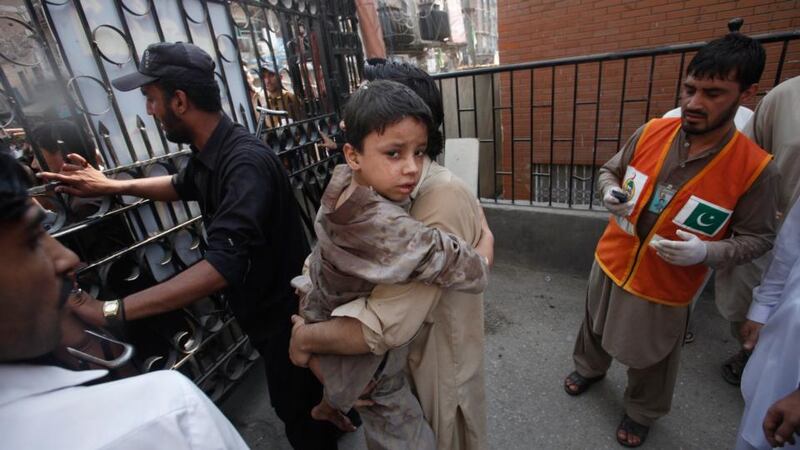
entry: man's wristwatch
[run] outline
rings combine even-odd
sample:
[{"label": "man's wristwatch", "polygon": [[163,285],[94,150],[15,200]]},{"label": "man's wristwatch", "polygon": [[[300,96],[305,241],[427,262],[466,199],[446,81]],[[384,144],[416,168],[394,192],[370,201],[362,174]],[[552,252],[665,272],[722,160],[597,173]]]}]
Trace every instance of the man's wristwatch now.
[{"label": "man's wristwatch", "polygon": [[124,304],[120,298],[115,300],[105,301],[102,306],[102,312],[107,324],[113,328],[121,327],[125,323]]}]

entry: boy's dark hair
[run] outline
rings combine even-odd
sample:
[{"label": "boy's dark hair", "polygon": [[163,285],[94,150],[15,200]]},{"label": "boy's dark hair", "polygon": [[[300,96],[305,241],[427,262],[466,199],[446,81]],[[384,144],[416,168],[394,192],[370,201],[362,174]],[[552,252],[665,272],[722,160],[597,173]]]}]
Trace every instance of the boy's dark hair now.
[{"label": "boy's dark hair", "polygon": [[0,153],[0,222],[12,222],[20,220],[27,209],[28,194],[27,189],[29,186],[28,178],[22,166],[10,155],[4,153]]},{"label": "boy's dark hair", "polygon": [[375,132],[382,134],[387,127],[397,123],[407,117],[413,117],[424,124],[429,134],[433,127],[430,110],[423,100],[408,87],[394,81],[378,80],[366,84],[353,93],[345,107],[343,117],[346,127],[347,141],[359,152],[363,151],[363,141],[371,133]]},{"label": "boy's dark hair", "polygon": [[220,88],[217,82],[199,84],[181,80],[166,79],[162,78],[156,82],[161,88],[167,101],[171,100],[177,90],[183,91],[194,106],[203,111],[214,113],[222,110]]},{"label": "boy's dark hair", "polygon": [[430,75],[418,67],[405,63],[386,62],[384,59],[370,59],[364,69],[364,76],[368,81],[383,80],[389,80],[398,82],[410,88],[427,104],[431,112],[434,127],[429,136],[427,154],[431,159],[435,159],[443,150],[443,138],[439,128],[443,122],[444,116],[442,99],[437,85]]},{"label": "boy's dark hair", "polygon": [[728,79],[732,76],[740,86],[740,91],[743,91],[759,81],[765,66],[766,56],[765,50],[759,42],[739,32],[732,32],[721,38],[716,39],[703,46],[693,58],[687,69],[687,74],[697,78]]},{"label": "boy's dark hair", "polygon": [[97,167],[95,159],[95,150],[92,142],[78,126],[71,122],[66,120],[59,120],[41,124],[32,131],[33,139],[37,146],[43,150],[51,154],[55,154],[61,152],[62,158],[66,158],[67,154],[74,153],[78,154],[88,161],[92,166]]}]

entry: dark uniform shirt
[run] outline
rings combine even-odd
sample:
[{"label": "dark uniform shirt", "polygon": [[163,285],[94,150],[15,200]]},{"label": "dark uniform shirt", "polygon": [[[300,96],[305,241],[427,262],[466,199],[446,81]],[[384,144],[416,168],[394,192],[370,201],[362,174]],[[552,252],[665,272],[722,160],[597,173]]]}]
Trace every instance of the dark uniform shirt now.
[{"label": "dark uniform shirt", "polygon": [[202,151],[192,147],[194,154],[184,169],[173,177],[173,184],[181,199],[198,201],[202,212],[208,241],[205,258],[227,281],[226,296],[237,319],[257,347],[282,330],[290,326],[290,315],[297,311],[297,301],[290,283],[291,278],[300,274],[304,260],[310,250],[301,224],[298,210],[288,176],[276,155],[244,128],[224,115]]}]

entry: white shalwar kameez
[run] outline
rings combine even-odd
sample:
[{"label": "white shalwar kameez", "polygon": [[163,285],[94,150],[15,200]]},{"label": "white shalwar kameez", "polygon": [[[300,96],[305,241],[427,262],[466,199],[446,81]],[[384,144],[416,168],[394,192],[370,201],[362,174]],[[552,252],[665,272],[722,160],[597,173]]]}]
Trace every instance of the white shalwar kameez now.
[{"label": "white shalwar kameez", "polygon": [[[741,388],[745,403],[745,407],[739,431],[736,450],[772,448],[765,438],[762,426],[767,410],[776,402],[796,390],[800,381],[800,206],[799,202],[794,205],[785,221],[776,241],[774,259],[770,264],[760,286],[753,290],[753,302],[748,313],[748,319],[765,324],[761,329],[758,341],[743,374]],[[786,445],[782,448],[800,449],[800,440],[794,445]]]}]

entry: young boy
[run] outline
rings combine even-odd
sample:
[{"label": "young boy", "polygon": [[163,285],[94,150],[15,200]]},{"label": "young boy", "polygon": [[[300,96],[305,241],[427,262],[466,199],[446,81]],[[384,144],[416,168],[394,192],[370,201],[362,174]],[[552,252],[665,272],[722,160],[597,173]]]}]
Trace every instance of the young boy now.
[{"label": "young boy", "polygon": [[[353,94],[344,112],[348,141],[343,150],[348,164],[337,167],[323,197],[315,225],[318,243],[309,259],[309,272],[313,287],[301,300],[300,312],[306,321],[312,322],[328,320],[333,309],[355,299],[368,296],[375,285],[421,281],[468,292],[482,292],[486,285],[488,267],[479,252],[489,253],[491,249],[479,242],[477,251],[458,237],[425,226],[408,215],[411,193],[419,180],[428,137],[433,127],[429,109],[415,93],[401,84],[389,81],[375,81],[363,87]],[[315,410],[314,417],[332,419],[336,411],[348,411],[371,380],[377,378],[387,362],[387,357],[372,355],[346,356],[318,356],[312,367],[325,385],[325,398]],[[409,448],[434,448],[433,434],[423,417],[418,403],[402,378],[391,388],[393,395],[406,396],[408,400],[399,402],[404,410],[385,412],[395,417],[403,417],[404,436],[416,436],[411,440],[405,439],[401,446]],[[399,443],[386,439],[386,420],[379,427],[369,419],[379,417],[373,412],[365,416],[365,428],[370,448],[396,448]],[[389,363],[406,360],[395,356]]]}]

